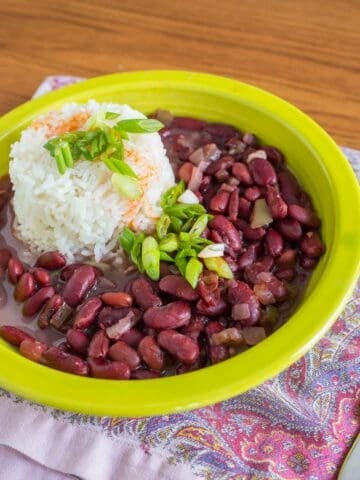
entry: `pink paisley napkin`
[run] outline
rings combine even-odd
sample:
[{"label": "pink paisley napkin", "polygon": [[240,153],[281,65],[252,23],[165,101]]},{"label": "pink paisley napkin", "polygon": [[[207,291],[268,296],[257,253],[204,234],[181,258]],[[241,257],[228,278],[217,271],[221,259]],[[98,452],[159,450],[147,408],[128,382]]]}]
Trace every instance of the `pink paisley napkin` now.
[{"label": "pink paisley napkin", "polygon": [[[211,480],[335,480],[343,460],[360,428],[360,288],[358,287],[331,331],[305,356],[277,377],[244,394],[213,406],[186,413],[137,419],[83,416],[36,405],[0,389],[0,479],[13,480],[58,480],[78,478],[85,480],[128,480],[189,480],[196,478]],[[72,77],[54,76],[46,79],[36,92],[37,96],[81,79]],[[356,172],[360,174],[360,153],[344,147],[344,151]]]}]

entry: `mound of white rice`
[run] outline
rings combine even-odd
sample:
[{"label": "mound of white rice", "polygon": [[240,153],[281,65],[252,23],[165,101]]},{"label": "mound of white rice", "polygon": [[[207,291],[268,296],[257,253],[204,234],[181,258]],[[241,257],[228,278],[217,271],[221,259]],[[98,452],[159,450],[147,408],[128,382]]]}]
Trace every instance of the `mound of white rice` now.
[{"label": "mound of white rice", "polygon": [[33,252],[59,250],[71,261],[76,254],[91,256],[97,261],[103,258],[116,247],[121,230],[127,225],[136,230],[151,231],[161,211],[159,201],[164,191],[174,184],[174,175],[158,133],[129,135],[129,140],[125,141],[125,160],[138,175],[143,191],[142,199],[130,201],[114,191],[111,182],[111,173],[103,163],[80,160],[62,176],[58,171],[56,161],[43,146],[54,133],[54,129],[81,112],[87,112],[91,115],[101,110],[119,113],[122,119],[145,118],[143,114],[126,105],[107,103],[101,103],[91,100],[86,105],[70,104],[64,105],[61,110],[41,118],[34,124],[22,132],[20,140],[12,145],[9,171],[14,190],[13,206],[15,214],[15,234],[28,245]]}]

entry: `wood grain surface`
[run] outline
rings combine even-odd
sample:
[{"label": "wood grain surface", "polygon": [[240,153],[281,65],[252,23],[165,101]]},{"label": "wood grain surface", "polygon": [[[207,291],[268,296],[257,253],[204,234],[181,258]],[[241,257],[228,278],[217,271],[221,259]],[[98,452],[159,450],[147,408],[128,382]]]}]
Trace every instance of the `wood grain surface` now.
[{"label": "wood grain surface", "polygon": [[316,119],[340,144],[360,148],[360,4],[359,0],[162,0],[123,0],[119,1],[91,0],[63,0],[59,2],[52,0],[0,0],[0,114],[27,100],[45,75],[66,73],[88,77],[118,71],[159,68],[178,68],[211,72],[239,79],[264,88],[295,104]]}]

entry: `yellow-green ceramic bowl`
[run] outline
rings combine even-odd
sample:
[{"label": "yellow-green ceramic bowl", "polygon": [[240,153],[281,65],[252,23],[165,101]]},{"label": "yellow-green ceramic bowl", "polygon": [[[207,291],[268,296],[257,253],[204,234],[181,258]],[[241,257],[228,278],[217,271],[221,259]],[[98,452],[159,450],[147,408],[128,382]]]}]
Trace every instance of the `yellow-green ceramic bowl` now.
[{"label": "yellow-green ceramic bowl", "polygon": [[290,104],[262,90],[230,79],[205,74],[177,71],[145,71],[105,76],[65,88],[20,106],[0,119],[0,174],[7,171],[9,148],[32,119],[67,102],[85,102],[89,99],[127,103],[147,114],[158,108],[168,109],[176,114],[192,116],[232,124],[240,129],[253,132],[268,144],[272,144],[284,151],[289,166],[312,197],[317,211],[322,219],[322,233],[327,249],[313,275],[302,303],[286,324],[268,338],[248,351],[214,366],[183,375],[152,380],[134,381],[113,381],[77,377],[36,364],[24,358],[14,348],[0,341],[0,386],[32,400],[59,408],[88,414],[134,416],[163,414],[196,408],[234,396],[251,388],[272,377],[295,361],[323,336],[339,314],[350,294],[359,274],[360,250],[360,200],[358,184],[348,162],[334,142],[315,122]]}]

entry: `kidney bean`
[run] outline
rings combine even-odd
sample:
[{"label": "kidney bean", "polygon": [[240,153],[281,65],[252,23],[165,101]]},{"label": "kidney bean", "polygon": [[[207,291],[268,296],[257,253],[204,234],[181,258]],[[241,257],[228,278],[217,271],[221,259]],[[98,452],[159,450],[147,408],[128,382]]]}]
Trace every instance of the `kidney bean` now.
[{"label": "kidney bean", "polygon": [[252,185],[254,182],[252,178],[251,174],[248,168],[244,163],[236,162],[232,165],[232,175],[237,178],[240,182],[240,184],[248,185]]},{"label": "kidney bean", "polygon": [[84,265],[76,269],[66,284],[63,291],[63,296],[66,303],[72,307],[75,307],[81,303],[90,289],[91,289],[94,284],[96,280],[95,270],[90,266]]},{"label": "kidney bean", "polygon": [[270,255],[266,255],[261,258],[258,259],[258,262],[262,264],[264,271],[270,271],[274,265],[274,258]]},{"label": "kidney bean", "polygon": [[107,292],[101,295],[101,300],[107,305],[116,308],[122,308],[131,307],[133,302],[133,297],[129,294],[125,292]]},{"label": "kidney bean", "polygon": [[138,351],[142,359],[147,365],[151,369],[156,371],[160,371],[164,369],[165,363],[165,359],[163,351],[160,348],[155,341],[151,336],[145,336],[140,342],[138,347]]},{"label": "kidney bean", "polygon": [[240,219],[249,220],[252,210],[252,205],[250,201],[243,197],[239,197],[239,203],[238,216]]},{"label": "kidney bean", "polygon": [[131,370],[135,370],[140,364],[140,358],[137,352],[123,341],[119,340],[109,348],[109,355],[112,360],[124,363],[128,365]]},{"label": "kidney bean", "polygon": [[216,301],[210,303],[206,303],[202,298],[197,301],[196,308],[197,312],[202,315],[213,316],[215,316],[223,314],[228,310],[228,306],[226,302],[219,296],[217,299],[215,295],[215,297]]},{"label": "kidney bean", "polygon": [[222,330],[221,332],[220,332],[212,334],[211,339],[211,343],[217,345],[238,345],[243,343],[243,338],[241,333],[240,330],[234,327],[233,327]]},{"label": "kidney bean", "polygon": [[4,325],[0,326],[0,337],[7,341],[8,342],[13,345],[18,346],[26,339],[30,340],[35,341],[35,338],[29,334],[19,328],[8,325]]},{"label": "kidney bean", "polygon": [[223,238],[224,243],[228,245],[236,252],[242,249],[242,239],[240,233],[236,229],[232,223],[225,217],[221,215],[216,215],[210,223],[210,227],[218,232]]},{"label": "kidney bean", "polygon": [[110,339],[117,340],[134,326],[137,322],[139,318],[131,309],[125,316],[121,318],[114,324],[106,328],[106,334]]},{"label": "kidney bean", "polygon": [[211,321],[206,325],[205,329],[209,342],[210,340],[210,339],[213,334],[221,332],[223,329],[224,331],[224,326],[218,321]]},{"label": "kidney bean", "polygon": [[215,175],[219,170],[225,171],[232,166],[235,160],[232,156],[224,156],[211,163],[207,168],[205,172],[209,175]]},{"label": "kidney bean", "polygon": [[270,280],[266,283],[267,286],[274,296],[277,302],[281,302],[285,300],[287,297],[289,292],[285,284],[280,280],[276,277],[272,275]]},{"label": "kidney bean", "polygon": [[198,359],[200,354],[199,346],[195,341],[188,337],[174,330],[168,329],[160,332],[158,336],[158,344],[172,355],[176,357],[179,361],[185,364],[191,364],[195,363]]},{"label": "kidney bean", "polygon": [[259,199],[262,195],[262,194],[261,190],[257,187],[250,187],[245,190],[244,194],[247,200],[251,202],[255,202],[255,200]]},{"label": "kidney bean", "polygon": [[304,236],[300,244],[300,248],[304,255],[311,258],[316,258],[321,256],[325,252],[325,248],[323,243],[318,233],[314,231],[308,231]]},{"label": "kidney bean", "polygon": [[150,283],[146,279],[140,278],[135,280],[132,284],[131,290],[135,300],[136,304],[140,306],[141,308],[146,309],[152,307],[158,307],[162,305],[162,302],[159,296],[155,294],[153,289]]},{"label": "kidney bean", "polygon": [[266,283],[259,283],[255,285],[254,286],[254,292],[256,296],[256,297],[262,305],[268,305],[276,303],[276,301],[275,297],[270,289]]},{"label": "kidney bean", "polygon": [[134,324],[138,322],[142,316],[140,310],[135,308],[130,308],[114,309],[110,307],[104,307],[99,313],[97,322],[100,328],[105,329],[117,323],[121,319],[127,316],[131,311],[132,315],[131,316],[134,320]]},{"label": "kidney bean", "polygon": [[5,249],[0,249],[0,266],[4,271],[7,269],[9,261],[11,257],[11,253],[8,249],[4,248]]},{"label": "kidney bean", "polygon": [[94,377],[103,379],[124,380],[129,379],[131,374],[130,369],[128,365],[122,362],[111,361],[107,361],[103,359],[94,359],[90,358],[88,361],[89,363],[91,374]]},{"label": "kidney bean", "polygon": [[223,238],[222,237],[216,230],[210,229],[209,239],[216,243],[221,243],[223,242]]},{"label": "kidney bean", "polygon": [[98,330],[94,335],[90,342],[88,349],[88,356],[91,358],[105,358],[109,350],[109,339],[103,330]]},{"label": "kidney bean", "polygon": [[9,262],[8,263],[8,277],[10,282],[14,284],[18,283],[17,282],[24,272],[24,267],[22,263],[19,259],[14,258],[10,258]]},{"label": "kidney bean", "polygon": [[61,280],[66,281],[68,281],[74,272],[75,270],[84,265],[85,264],[78,263],[75,263],[68,265],[61,270],[60,275]]},{"label": "kidney bean", "polygon": [[230,193],[227,191],[221,190],[211,199],[210,204],[210,210],[217,213],[222,213],[226,211],[228,206],[230,197]]},{"label": "kidney bean", "polygon": [[251,228],[249,224],[244,220],[240,219],[236,220],[235,225],[242,233],[245,239],[249,241],[255,241],[259,240],[266,234],[266,230],[262,227],[256,228],[255,229]]},{"label": "kidney bean", "polygon": [[229,357],[228,353],[228,349],[223,345],[215,345],[213,344],[208,346],[210,360],[211,364],[215,364],[225,360]]},{"label": "kidney bean", "polygon": [[224,169],[219,169],[215,174],[216,179],[221,183],[225,182],[230,178],[230,174]]},{"label": "kidney bean", "polygon": [[143,337],[143,334],[138,330],[134,328],[132,328],[126,332],[122,335],[121,335],[120,339],[131,347],[136,349],[138,347],[139,343]]},{"label": "kidney bean", "polygon": [[47,270],[56,270],[60,269],[65,266],[66,262],[66,260],[64,256],[59,252],[55,251],[51,252],[47,252],[39,256],[36,263],[36,266],[44,268]]},{"label": "kidney bean", "polygon": [[275,230],[270,228],[267,233],[265,239],[266,244],[268,251],[273,257],[277,257],[282,253],[284,246],[284,244],[282,236]]},{"label": "kidney bean", "polygon": [[281,195],[285,201],[288,205],[293,204],[298,204],[298,201],[301,195],[301,189],[296,179],[293,174],[286,170],[284,170],[278,173],[278,183],[279,181]]},{"label": "kidney bean", "polygon": [[50,347],[44,343],[34,340],[30,339],[26,339],[21,342],[19,347],[19,351],[21,355],[35,362],[42,362],[42,354]]},{"label": "kidney bean", "polygon": [[180,167],[178,171],[178,174],[179,178],[183,180],[187,183],[189,182],[193,172],[194,166],[193,164],[189,162],[184,162]]},{"label": "kidney bean", "polygon": [[199,295],[196,290],[192,288],[190,284],[180,275],[167,275],[160,280],[159,285],[160,290],[169,294],[177,297],[181,299],[189,301],[193,301],[198,299]]},{"label": "kidney bean", "polygon": [[194,131],[201,130],[207,125],[207,122],[193,118],[189,117],[182,117],[178,116],[173,118],[173,120],[171,124],[171,128],[175,128]]},{"label": "kidney bean", "polygon": [[240,185],[240,181],[236,178],[233,176],[229,176],[229,178],[227,180],[227,184],[233,187],[239,186]]},{"label": "kidney bean", "polygon": [[48,271],[40,267],[35,267],[30,270],[31,275],[32,274],[36,281],[38,285],[43,286],[49,286],[51,283],[51,277]]},{"label": "kidney bean", "polygon": [[288,206],[285,202],[276,188],[272,186],[268,186],[267,188],[266,201],[271,213],[271,214],[274,219],[281,219],[286,217],[288,212]]},{"label": "kidney bean", "polygon": [[313,210],[294,204],[290,204],[288,210],[289,216],[300,223],[308,227],[315,228],[320,227],[320,221],[316,214]]},{"label": "kidney bean", "polygon": [[54,287],[41,287],[35,294],[29,298],[24,302],[22,312],[24,316],[32,316],[36,314],[50,298],[54,296],[55,292]]},{"label": "kidney bean", "polygon": [[292,268],[279,268],[281,269],[277,269],[275,273],[276,277],[281,280],[290,281],[294,279],[295,275],[296,274],[294,269]]},{"label": "kidney bean", "polygon": [[231,281],[227,291],[227,296],[229,303],[233,305],[238,304],[248,304],[250,314],[248,318],[244,318],[240,321],[241,325],[245,326],[249,326],[257,323],[260,317],[261,312],[260,305],[253,291],[246,282],[239,281]]},{"label": "kidney bean", "polygon": [[188,324],[191,317],[191,311],[190,306],[187,302],[183,301],[176,301],[166,305],[162,307],[151,307],[148,309],[146,311],[143,318],[144,324],[153,328],[178,328]]},{"label": "kidney bean", "polygon": [[160,372],[158,371],[152,371],[144,368],[140,368],[133,372],[132,371],[131,377],[132,379],[141,380],[152,379],[161,377],[160,376]]},{"label": "kidney bean", "polygon": [[214,272],[207,271],[205,270],[199,280],[197,288],[199,294],[206,304],[210,305],[214,305],[217,301],[217,300],[220,295],[220,291],[218,290],[219,280],[218,275]]},{"label": "kidney bean", "polygon": [[88,300],[78,308],[73,321],[73,328],[78,329],[82,329],[87,328],[95,322],[98,315],[102,307],[102,303],[99,297],[95,297]]},{"label": "kidney bean", "polygon": [[58,348],[53,346],[43,353],[42,357],[45,359],[46,364],[52,368],[77,375],[86,376],[89,374],[89,367],[87,363],[81,358],[75,355],[67,353]]},{"label": "kidney bean", "polygon": [[295,265],[297,258],[297,251],[294,249],[287,249],[283,251],[283,253],[276,259],[276,263],[278,266],[287,267],[291,267]]},{"label": "kidney bean", "polygon": [[282,154],[279,150],[274,147],[270,146],[261,146],[262,150],[265,151],[267,160],[271,162],[274,167],[279,167],[283,162],[284,164],[284,159]]},{"label": "kidney bean", "polygon": [[67,331],[66,336],[67,341],[71,348],[73,350],[77,353],[84,355],[87,353],[90,342],[88,336],[83,332],[74,328],[72,328]]},{"label": "kidney bean", "polygon": [[259,283],[263,281],[258,279],[259,275],[260,275],[265,272],[268,272],[267,265],[262,263],[263,262],[258,261],[245,267],[244,272],[244,278],[246,282],[254,284]]},{"label": "kidney bean", "polygon": [[220,157],[222,152],[221,151],[217,146],[215,143],[207,143],[202,147],[204,158],[205,161],[209,162],[213,162],[217,161]]},{"label": "kidney bean", "polygon": [[237,219],[239,212],[239,191],[236,187],[232,192],[229,199],[228,209],[230,221],[231,220],[235,221]]},{"label": "kidney bean", "polygon": [[207,324],[208,320],[209,319],[205,316],[201,315],[194,315],[191,319],[189,325],[185,327],[180,332],[188,336],[194,340],[197,341],[199,336],[205,329],[205,325]]},{"label": "kidney bean", "polygon": [[256,248],[256,244],[251,244],[245,252],[238,258],[237,262],[239,269],[243,269],[248,266],[255,262],[257,255]]},{"label": "kidney bean", "polygon": [[280,232],[284,237],[290,241],[295,241],[301,238],[302,234],[302,229],[300,224],[298,221],[291,219],[287,218],[278,221],[277,226]]},{"label": "kidney bean", "polygon": [[265,186],[273,184],[276,182],[276,174],[274,169],[272,165],[268,160],[261,158],[253,158],[248,164],[249,169],[255,182],[261,186]]},{"label": "kidney bean", "polygon": [[49,324],[54,328],[63,333],[67,331],[70,327],[69,322],[72,317],[74,310],[65,303],[64,302],[62,297],[59,298],[62,300],[56,300],[54,299],[58,296],[56,295],[50,299],[45,306],[50,305],[50,300],[54,300],[57,306],[53,309],[49,307],[49,313],[50,317]]},{"label": "kidney bean", "polygon": [[316,266],[318,262],[318,258],[312,258],[302,255],[300,258],[300,262],[301,267],[307,270],[311,270],[312,269]]},{"label": "kidney bean", "polygon": [[17,301],[22,302],[33,295],[35,291],[36,287],[35,279],[31,273],[25,272],[20,278],[17,283],[14,292],[14,296]]},{"label": "kidney bean", "polygon": [[257,140],[254,134],[247,132],[245,132],[242,137],[243,142],[246,144],[250,146],[256,146],[257,144]]},{"label": "kidney bean", "polygon": [[266,333],[264,328],[262,327],[244,327],[242,331],[243,336],[245,341],[247,345],[251,346],[255,345],[266,338]]}]

